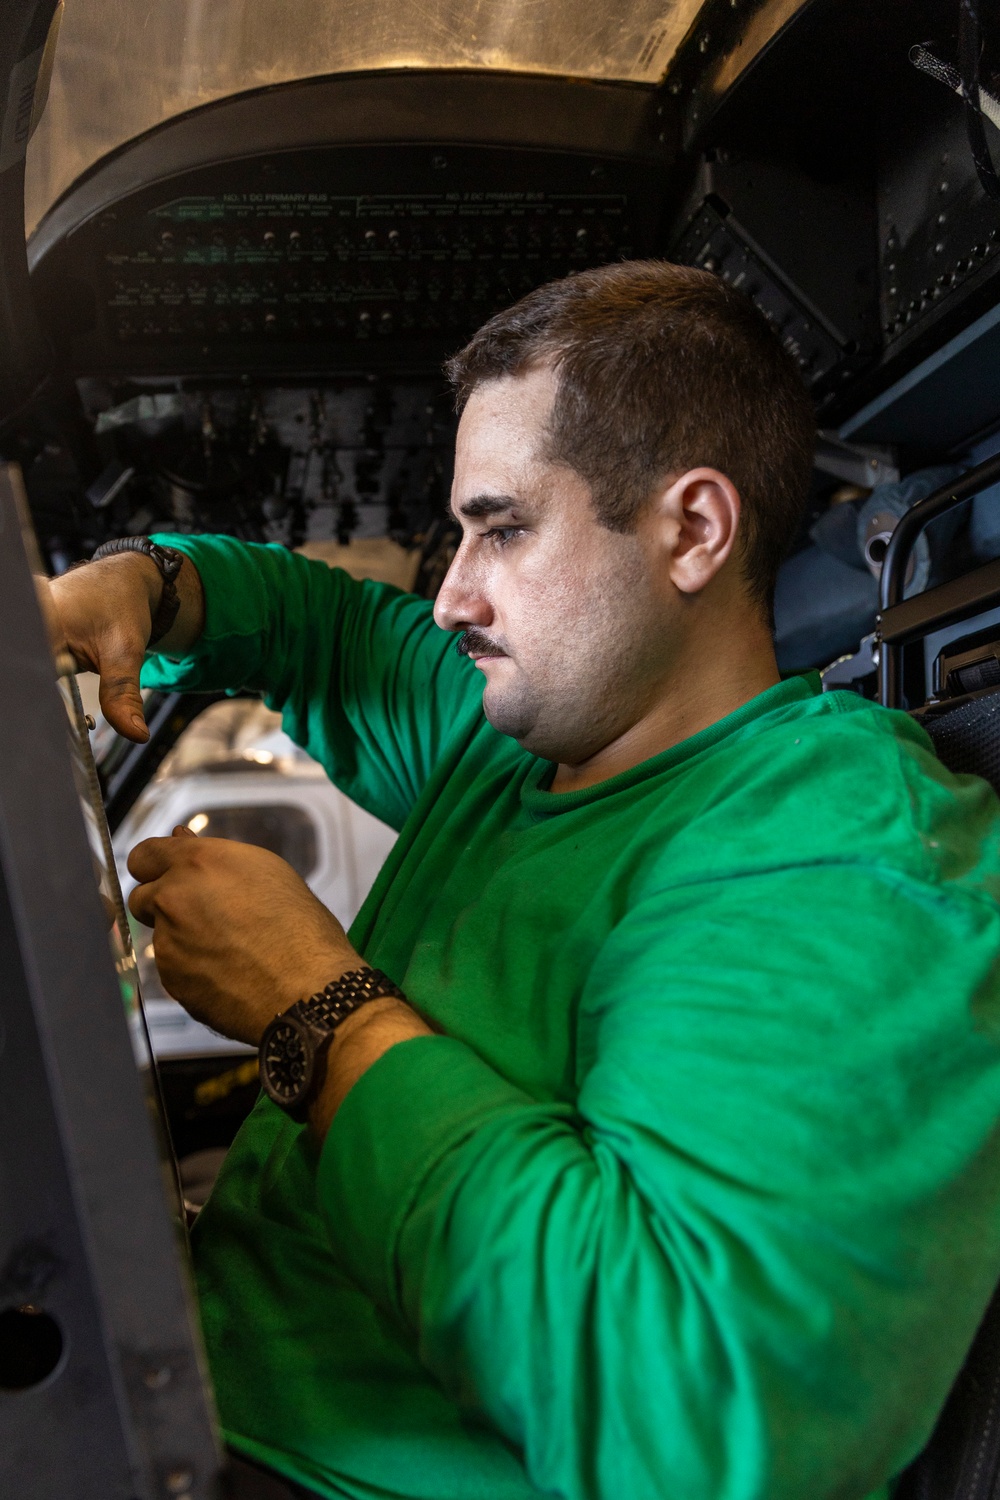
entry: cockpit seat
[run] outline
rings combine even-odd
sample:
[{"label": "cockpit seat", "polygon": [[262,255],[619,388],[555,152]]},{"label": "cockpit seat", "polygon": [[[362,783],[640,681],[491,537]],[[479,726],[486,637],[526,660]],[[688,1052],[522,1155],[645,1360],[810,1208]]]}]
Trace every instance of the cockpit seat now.
[{"label": "cockpit seat", "polygon": [[892,1500],[998,1500],[1000,1463],[1000,1289],[994,1295],[927,1446],[901,1476],[894,1491]]},{"label": "cockpit seat", "polygon": [[1000,690],[975,695],[941,712],[925,711],[919,715],[921,722],[934,742],[939,757],[950,770],[962,774],[974,774],[986,779],[1000,795]]}]

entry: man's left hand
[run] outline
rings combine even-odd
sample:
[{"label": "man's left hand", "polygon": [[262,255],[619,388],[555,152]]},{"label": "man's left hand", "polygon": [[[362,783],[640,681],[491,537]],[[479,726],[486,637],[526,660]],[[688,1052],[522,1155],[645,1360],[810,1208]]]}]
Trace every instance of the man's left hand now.
[{"label": "man's left hand", "polygon": [[257,1046],[263,1029],[276,1014],[363,963],[335,916],[318,900],[288,863],[264,848],[228,840],[198,837],[181,827],[171,837],[149,838],[133,848],[127,867],[139,882],[128,900],[133,915],[154,929],[155,960],[165,987],[198,1020],[232,1038]]},{"label": "man's left hand", "polygon": [[[154,929],[156,964],[166,989],[199,1021],[228,1036],[255,1046],[272,1017],[365,962],[349,942],[340,923],[283,859],[259,847],[228,840],[199,838],[185,828],[176,828],[172,837],[147,839],[132,850],[127,866],[139,882],[128,900],[133,915]],[[352,1084],[390,1047],[413,1037],[433,1035],[422,1019],[404,1002],[385,996],[364,1005],[339,1026],[327,1056],[326,1080],[310,1112],[310,1123],[321,1139]]]}]

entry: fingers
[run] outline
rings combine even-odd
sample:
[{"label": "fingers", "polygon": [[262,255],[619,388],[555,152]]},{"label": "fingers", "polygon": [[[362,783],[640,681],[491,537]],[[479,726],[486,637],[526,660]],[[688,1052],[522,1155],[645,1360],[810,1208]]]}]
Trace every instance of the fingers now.
[{"label": "fingers", "polygon": [[145,925],[151,928],[155,926],[157,914],[157,898],[159,890],[159,881],[153,881],[148,883],[137,885],[130,894],[128,901],[129,912]]},{"label": "fingers", "polygon": [[144,658],[144,649],[137,644],[120,646],[102,654],[97,664],[100,675],[99,697],[102,710],[109,723],[124,737],[139,743],[145,742],[150,735],[144,717],[139,678]]},{"label": "fingers", "polygon": [[182,852],[184,845],[172,836],[146,839],[134,847],[128,857],[127,866],[130,873],[139,881],[144,883],[157,880],[171,868],[175,860]]},{"label": "fingers", "polygon": [[[47,605],[54,642],[71,652],[82,670],[92,670],[100,674],[100,703],[107,720],[122,736],[142,743],[148,738],[138,681],[149,632],[151,591],[157,578],[155,567],[145,559],[112,559],[68,572],[47,584]],[[152,570],[153,578],[148,578],[140,563]]]},{"label": "fingers", "polygon": [[158,912],[158,904],[163,886],[163,877],[185,859],[187,843],[191,840],[203,848],[196,835],[188,828],[178,824],[169,837],[150,838],[135,846],[129,855],[127,863],[128,870],[139,882],[129,897],[129,910],[146,925],[153,926]]},{"label": "fingers", "polygon": [[128,905],[133,915],[149,927],[154,926],[157,916],[161,915],[160,902],[164,887],[163,877],[184,859],[186,840],[198,838],[188,829],[177,825],[169,837],[150,838],[135,846],[129,855],[127,865],[130,872],[139,882],[130,895]]}]

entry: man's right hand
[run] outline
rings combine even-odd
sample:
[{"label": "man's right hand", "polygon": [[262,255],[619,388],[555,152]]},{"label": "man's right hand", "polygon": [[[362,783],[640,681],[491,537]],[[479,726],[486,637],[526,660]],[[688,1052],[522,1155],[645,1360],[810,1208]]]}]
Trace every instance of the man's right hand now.
[{"label": "man's right hand", "polygon": [[[164,583],[153,560],[137,553],[126,553],[99,560],[46,582],[54,650],[69,650],[81,670],[98,673],[100,706],[109,723],[124,737],[142,743],[148,738],[139,685],[139,676]],[[170,632],[157,643],[157,649],[173,655],[184,655],[201,635],[204,619],[204,601],[200,578],[193,564],[186,558],[176,582],[181,607]]]}]

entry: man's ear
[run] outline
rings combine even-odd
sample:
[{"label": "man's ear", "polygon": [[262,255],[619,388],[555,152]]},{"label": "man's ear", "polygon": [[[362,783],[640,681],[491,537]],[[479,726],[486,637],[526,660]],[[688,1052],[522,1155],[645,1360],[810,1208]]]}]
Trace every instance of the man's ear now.
[{"label": "man's ear", "polygon": [[670,580],[681,593],[697,594],[714,578],[729,557],[735,543],[741,512],[741,499],[734,485],[721,471],[705,467],[693,469],[676,478],[672,478],[654,501],[652,511],[659,524]]}]

